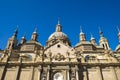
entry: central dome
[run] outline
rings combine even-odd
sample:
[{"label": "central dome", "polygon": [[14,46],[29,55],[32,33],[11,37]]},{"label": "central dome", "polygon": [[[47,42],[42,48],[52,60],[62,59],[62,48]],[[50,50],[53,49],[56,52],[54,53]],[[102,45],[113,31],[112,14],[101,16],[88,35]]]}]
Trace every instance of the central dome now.
[{"label": "central dome", "polygon": [[48,40],[57,38],[61,39],[59,38],[64,39],[66,38],[67,39],[68,38],[66,34],[62,32],[56,32],[52,33],[48,39]]},{"label": "central dome", "polygon": [[49,36],[47,43],[47,45],[50,45],[56,42],[61,41],[66,44],[70,46],[71,45],[69,39],[66,34],[62,32],[62,26],[58,23],[56,26],[56,31]]}]

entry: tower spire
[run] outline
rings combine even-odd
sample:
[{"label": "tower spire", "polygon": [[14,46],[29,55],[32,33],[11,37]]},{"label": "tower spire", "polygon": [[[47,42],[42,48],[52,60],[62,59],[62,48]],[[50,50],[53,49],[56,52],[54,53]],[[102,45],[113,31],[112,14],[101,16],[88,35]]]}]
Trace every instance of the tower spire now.
[{"label": "tower spire", "polygon": [[118,33],[120,31],[119,27],[117,26]]},{"label": "tower spire", "polygon": [[82,30],[82,27],[80,25],[80,41],[86,41],[86,37]]},{"label": "tower spire", "polygon": [[62,30],[62,26],[60,24],[60,20],[58,18],[58,24],[56,26],[56,32],[61,32]]},{"label": "tower spire", "polygon": [[84,34],[82,30],[82,26],[80,26],[80,34]]},{"label": "tower spire", "polygon": [[99,26],[99,31],[100,37],[104,37],[103,33],[100,27]]},{"label": "tower spire", "polygon": [[58,25],[60,25],[60,18],[58,18]]},{"label": "tower spire", "polygon": [[90,41],[93,45],[97,45],[96,41],[91,32],[90,33],[91,37]]},{"label": "tower spire", "polygon": [[110,48],[108,42],[108,40],[104,37],[103,33],[100,28],[99,26],[99,28],[100,40],[99,41],[100,45],[104,47],[103,48],[106,50],[109,50]]},{"label": "tower spire", "polygon": [[119,51],[120,49],[120,30],[118,26],[116,27],[118,31],[118,35],[117,35],[119,42],[118,46],[116,47],[116,51]]},{"label": "tower spire", "polygon": [[33,33],[37,33],[38,29],[37,31],[37,27],[36,26]]},{"label": "tower spire", "polygon": [[26,41],[26,33],[24,33],[23,38],[22,36],[20,44],[24,44]]},{"label": "tower spire", "polygon": [[18,42],[17,38],[18,30],[18,25],[14,32],[13,36],[9,39],[7,44],[6,49],[10,50],[16,47],[17,47]]},{"label": "tower spire", "polygon": [[26,32],[25,32],[22,38],[26,38]]},{"label": "tower spire", "polygon": [[31,39],[35,41],[38,41],[38,36],[37,29],[36,27],[32,35]]},{"label": "tower spire", "polygon": [[89,40],[91,40],[95,39],[90,31],[91,39]]},{"label": "tower spire", "polygon": [[17,37],[18,31],[18,24],[14,32],[13,36]]},{"label": "tower spire", "polygon": [[120,30],[118,26],[117,25],[118,32],[118,36],[119,42],[120,44]]}]

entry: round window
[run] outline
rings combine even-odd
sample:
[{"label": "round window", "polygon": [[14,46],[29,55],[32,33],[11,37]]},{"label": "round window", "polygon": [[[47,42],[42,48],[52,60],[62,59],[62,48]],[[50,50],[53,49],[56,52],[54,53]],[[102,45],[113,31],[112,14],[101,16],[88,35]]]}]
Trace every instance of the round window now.
[{"label": "round window", "polygon": [[58,48],[60,48],[60,45],[57,45]]},{"label": "round window", "polygon": [[58,73],[54,74],[54,78],[53,76],[54,79],[52,80],[64,80],[63,77],[64,76],[60,73]]}]

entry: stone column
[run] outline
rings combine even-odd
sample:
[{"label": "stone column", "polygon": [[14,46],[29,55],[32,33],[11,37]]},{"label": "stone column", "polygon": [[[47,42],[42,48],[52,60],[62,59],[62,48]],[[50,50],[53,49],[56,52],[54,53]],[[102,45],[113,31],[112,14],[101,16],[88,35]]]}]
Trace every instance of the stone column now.
[{"label": "stone column", "polygon": [[50,80],[50,66],[48,66],[47,73],[47,80]]},{"label": "stone column", "polygon": [[97,69],[97,73],[98,77],[99,80],[103,80],[102,75],[102,73],[100,67],[98,65]]},{"label": "stone column", "polygon": [[76,80],[79,80],[79,69],[77,65],[76,67],[76,71],[75,69],[76,73]]},{"label": "stone column", "polygon": [[42,79],[41,78],[41,69],[42,71],[41,66],[39,66],[38,71],[39,71],[38,74],[38,80]]},{"label": "stone column", "polygon": [[83,68],[83,76],[84,74],[83,80],[87,80],[87,70],[85,66]]},{"label": "stone column", "polygon": [[78,70],[76,70],[76,80],[79,80],[79,77]]},{"label": "stone column", "polygon": [[31,69],[30,73],[31,72],[29,79],[30,78],[29,80],[33,80],[34,72],[34,67],[32,65]]},{"label": "stone column", "polygon": [[111,66],[110,68],[112,72],[114,80],[118,80],[116,73],[113,67]]},{"label": "stone column", "polygon": [[47,80],[49,80],[50,76],[50,70],[48,68],[47,75]]},{"label": "stone column", "polygon": [[70,80],[70,74],[68,69],[67,72],[67,80]]}]

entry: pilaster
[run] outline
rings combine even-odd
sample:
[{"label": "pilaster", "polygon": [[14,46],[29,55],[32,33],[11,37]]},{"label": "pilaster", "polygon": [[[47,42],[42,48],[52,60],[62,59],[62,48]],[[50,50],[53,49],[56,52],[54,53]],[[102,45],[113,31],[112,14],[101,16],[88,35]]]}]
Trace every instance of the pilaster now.
[{"label": "pilaster", "polygon": [[98,77],[99,80],[103,80],[101,69],[98,65],[97,69],[97,73]]},{"label": "pilaster", "polygon": [[15,79],[13,80],[19,80],[20,72],[20,66],[17,66],[16,68],[16,72]]},{"label": "pilaster", "polygon": [[79,69],[77,65],[75,71],[76,69],[76,80],[79,80]]},{"label": "pilaster", "polygon": [[1,71],[0,76],[0,80],[4,80],[5,73],[6,71],[5,70],[6,66],[5,65],[0,68],[2,68]]},{"label": "pilaster", "polygon": [[114,80],[118,80],[116,73],[114,69],[115,68],[111,66],[110,68],[112,72]]},{"label": "pilaster", "polygon": [[32,65],[31,69],[30,73],[31,71],[30,75],[29,80],[33,80],[34,72],[34,67]]},{"label": "pilaster", "polygon": [[40,65],[38,69],[39,70],[38,75],[38,80],[42,79],[41,78],[41,73],[42,69]]}]

